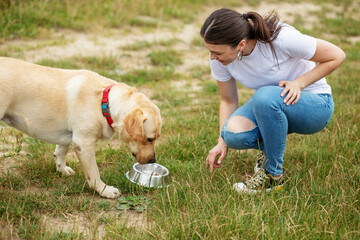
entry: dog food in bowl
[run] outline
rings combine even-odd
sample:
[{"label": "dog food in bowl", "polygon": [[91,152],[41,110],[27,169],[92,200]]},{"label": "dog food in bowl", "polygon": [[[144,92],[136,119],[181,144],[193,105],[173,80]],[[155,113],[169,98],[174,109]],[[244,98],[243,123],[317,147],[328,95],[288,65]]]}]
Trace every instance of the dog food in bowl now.
[{"label": "dog food in bowl", "polygon": [[132,167],[132,169],[126,173],[126,177],[132,182],[141,186],[150,187],[150,188],[154,187],[156,188],[167,187],[169,183],[169,172],[167,168],[161,165],[156,163],[148,164],[143,164],[135,163]]}]

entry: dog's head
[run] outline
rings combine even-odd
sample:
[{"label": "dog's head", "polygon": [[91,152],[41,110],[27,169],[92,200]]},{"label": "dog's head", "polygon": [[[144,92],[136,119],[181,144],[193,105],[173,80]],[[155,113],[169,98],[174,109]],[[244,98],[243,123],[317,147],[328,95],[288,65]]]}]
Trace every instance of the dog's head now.
[{"label": "dog's head", "polygon": [[155,141],[159,138],[161,131],[162,122],[159,108],[154,104],[144,95],[140,93],[135,93],[136,96],[133,96],[136,102],[131,109],[127,112],[123,118],[123,126],[120,132],[122,138],[128,146],[132,154],[139,163],[144,164],[149,163],[153,163],[156,161],[155,150]]}]

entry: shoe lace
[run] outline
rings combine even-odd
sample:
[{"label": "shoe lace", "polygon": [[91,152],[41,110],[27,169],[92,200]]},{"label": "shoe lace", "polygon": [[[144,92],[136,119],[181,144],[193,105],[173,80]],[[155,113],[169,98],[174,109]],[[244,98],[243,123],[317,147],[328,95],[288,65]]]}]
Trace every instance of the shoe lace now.
[{"label": "shoe lace", "polygon": [[264,152],[260,152],[262,153],[258,153],[257,156],[258,158],[256,163],[259,168],[262,167],[263,163],[264,165],[265,160],[265,156]]},{"label": "shoe lace", "polygon": [[252,177],[246,181],[246,184],[247,188],[252,188],[250,189],[256,188],[263,185],[264,181],[269,178],[268,177],[265,172],[264,169],[260,169],[257,173],[252,176],[254,177]]}]

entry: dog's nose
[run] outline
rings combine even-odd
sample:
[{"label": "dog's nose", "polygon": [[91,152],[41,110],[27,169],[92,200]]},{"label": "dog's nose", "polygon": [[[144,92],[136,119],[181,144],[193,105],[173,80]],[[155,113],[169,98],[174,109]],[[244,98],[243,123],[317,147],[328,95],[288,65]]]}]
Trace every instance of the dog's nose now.
[{"label": "dog's nose", "polygon": [[155,163],[156,162],[156,158],[154,155],[153,157],[149,159],[148,163]]}]

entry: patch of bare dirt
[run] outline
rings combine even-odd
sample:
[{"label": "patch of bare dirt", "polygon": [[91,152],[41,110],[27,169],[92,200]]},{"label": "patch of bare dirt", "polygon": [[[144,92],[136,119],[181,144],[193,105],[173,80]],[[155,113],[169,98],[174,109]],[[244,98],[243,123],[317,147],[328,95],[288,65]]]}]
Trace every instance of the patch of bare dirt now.
[{"label": "patch of bare dirt", "polygon": [[0,169],[0,176],[9,173],[9,172],[16,173],[16,168],[18,163],[14,157],[8,157],[1,160]]},{"label": "patch of bare dirt", "polygon": [[311,28],[313,24],[318,21],[316,14],[311,14],[311,12],[322,10],[320,6],[310,3],[306,2],[302,3],[285,3],[287,2],[279,3],[266,3],[262,2],[259,6],[251,8],[247,7],[242,8],[243,11],[255,11],[262,15],[265,15],[273,11],[277,12],[279,14],[281,21],[288,21],[290,24],[294,22],[295,18],[294,18],[297,14],[301,14],[301,16],[305,17],[306,24],[305,27],[307,28]]},{"label": "patch of bare dirt", "polygon": [[0,239],[3,240],[16,240],[20,239],[17,234],[17,230],[14,226],[6,224],[5,222],[0,221]]},{"label": "patch of bare dirt", "polygon": [[59,232],[57,233],[65,232],[80,233],[85,236],[89,239],[103,239],[106,233],[106,223],[99,223],[101,218],[105,217],[111,221],[113,226],[123,227],[130,228],[145,228],[150,226],[147,220],[146,215],[141,213],[137,213],[133,211],[110,211],[108,212],[102,212],[95,216],[90,216],[85,213],[76,214],[66,214],[62,217],[52,217],[44,215],[41,219],[42,226],[49,232]]}]

